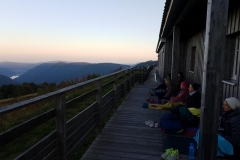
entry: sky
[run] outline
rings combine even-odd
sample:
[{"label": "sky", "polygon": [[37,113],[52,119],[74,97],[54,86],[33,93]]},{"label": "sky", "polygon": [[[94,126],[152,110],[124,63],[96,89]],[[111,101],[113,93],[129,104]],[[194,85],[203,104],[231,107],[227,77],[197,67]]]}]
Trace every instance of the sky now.
[{"label": "sky", "polygon": [[158,40],[165,0],[0,0],[0,61],[32,63],[55,61],[82,62],[97,63],[107,62],[125,64],[135,64],[139,62],[143,62],[149,60],[157,60],[157,55],[155,52]]}]

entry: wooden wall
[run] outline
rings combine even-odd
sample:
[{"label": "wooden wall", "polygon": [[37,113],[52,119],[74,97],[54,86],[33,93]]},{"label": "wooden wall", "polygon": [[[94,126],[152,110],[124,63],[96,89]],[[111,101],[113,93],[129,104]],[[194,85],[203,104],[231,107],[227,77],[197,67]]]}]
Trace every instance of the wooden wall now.
[{"label": "wooden wall", "polygon": [[171,73],[172,54],[172,39],[167,39],[166,43],[163,46],[158,54],[159,70],[158,68],[159,78],[162,83],[164,79],[167,75],[167,74]]},{"label": "wooden wall", "polygon": [[180,71],[184,73],[184,77],[186,76],[186,72],[185,74],[186,69],[186,65],[187,61],[186,62],[187,58],[186,60],[187,54],[187,41],[181,41],[180,39],[180,58],[179,71],[180,73]]},{"label": "wooden wall", "polygon": [[[198,83],[202,84],[203,62],[204,57],[204,53],[205,29],[195,34],[187,40],[180,40],[180,62],[179,71],[183,71],[186,81],[190,83]],[[224,77],[225,77],[223,85],[223,100],[228,97],[232,97],[233,96],[240,99],[240,72],[236,81],[232,80],[231,81],[234,54],[235,50],[236,36],[240,34],[240,4],[234,5],[233,3],[229,9],[228,24],[227,23],[226,39],[226,49],[225,51],[227,62],[226,64],[223,64],[225,69]],[[167,74],[171,73],[172,53],[172,38],[167,39],[167,40],[159,54],[159,73],[162,80]],[[194,72],[190,72],[191,57],[192,47],[196,45],[196,52],[194,68]],[[239,62],[240,64],[240,57]]]},{"label": "wooden wall", "polygon": [[[240,99],[240,73],[238,73],[237,78],[236,80],[232,80],[233,65],[234,61],[234,57],[236,41],[236,36],[230,36],[226,38],[226,55],[227,63],[223,65],[225,65],[225,78],[223,81],[223,100],[229,97],[235,97],[239,99]],[[238,63],[240,60],[240,58],[238,58]]]},{"label": "wooden wall", "polygon": [[[190,83],[197,83],[202,84],[203,63],[204,53],[204,48],[205,34],[205,30],[204,30],[200,32],[195,34],[195,35],[188,39],[186,43],[187,43],[187,47],[184,47],[184,43],[182,46],[183,46],[181,51],[183,52],[182,54],[184,55],[186,52],[186,56],[181,57],[186,59],[184,60],[183,58],[182,61],[185,62],[185,70],[182,72],[185,73],[185,79]],[[190,72],[191,56],[192,47],[193,47],[196,46],[196,51],[194,69],[194,73]],[[184,69],[184,62],[181,66],[182,69]],[[185,53],[184,52],[185,49]]]},{"label": "wooden wall", "polygon": [[164,60],[164,77],[168,76],[167,75],[167,74],[171,73],[172,56],[172,39],[167,39],[166,43],[165,44]]},{"label": "wooden wall", "polygon": [[[225,74],[225,78],[223,81],[223,100],[229,97],[235,97],[239,99],[240,99],[240,73],[238,73],[236,81],[231,79],[232,78],[233,66],[236,41],[236,36],[239,36],[240,34],[240,4],[238,3],[235,4],[233,3],[230,8],[228,19],[227,31],[226,46],[226,52],[227,64],[223,64],[226,66]],[[240,57],[238,60],[239,64],[240,62]]]},{"label": "wooden wall", "polygon": [[228,35],[231,34],[238,32],[240,32],[240,5],[236,6],[232,9],[231,10],[229,13],[228,20],[227,33]]},{"label": "wooden wall", "polygon": [[163,82],[164,76],[164,63],[165,49],[165,43],[158,54],[158,61],[159,63],[158,68],[159,78],[161,82]]}]

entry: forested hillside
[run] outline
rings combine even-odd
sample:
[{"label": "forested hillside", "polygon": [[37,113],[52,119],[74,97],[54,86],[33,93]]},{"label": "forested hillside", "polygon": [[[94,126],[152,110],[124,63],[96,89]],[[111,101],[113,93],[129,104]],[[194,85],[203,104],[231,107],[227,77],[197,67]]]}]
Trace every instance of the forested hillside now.
[{"label": "forested hillside", "polygon": [[26,82],[30,83],[32,82],[36,84],[40,84],[44,82],[51,83],[55,83],[59,84],[63,81],[65,81],[78,78],[81,79],[81,78],[90,74],[97,74],[102,75],[110,73],[120,68],[123,69],[130,67],[131,66],[126,65],[110,63],[99,63],[95,64],[87,63],[68,63],[60,62],[58,63],[47,63],[41,64],[31,69],[23,74],[17,78],[16,79],[19,83],[23,83]]},{"label": "forested hillside", "polygon": [[10,77],[16,75],[16,72],[15,72],[8,68],[0,67],[0,74],[5,76]]},{"label": "forested hillside", "polygon": [[8,77],[4,75],[1,75],[0,73],[0,87],[5,84],[5,85],[12,84],[17,84],[17,82]]},{"label": "forested hillside", "polygon": [[154,61],[150,60],[151,61],[142,62],[135,65],[135,67],[147,67],[152,65],[155,64],[157,65],[158,61]]},{"label": "forested hillside", "polygon": [[[0,67],[9,69],[10,71],[15,73],[14,77],[16,75],[20,75],[30,69],[40,64],[38,63],[28,63],[12,62],[0,62]],[[4,73],[1,73],[0,71],[0,74],[7,76],[9,76]]]}]

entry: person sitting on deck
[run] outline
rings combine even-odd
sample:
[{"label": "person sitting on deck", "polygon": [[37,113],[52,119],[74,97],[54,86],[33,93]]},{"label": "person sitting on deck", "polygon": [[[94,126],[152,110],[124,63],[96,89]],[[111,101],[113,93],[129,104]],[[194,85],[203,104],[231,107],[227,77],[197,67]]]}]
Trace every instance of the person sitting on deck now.
[{"label": "person sitting on deck", "polygon": [[[150,92],[151,95],[163,95],[164,93],[165,91],[166,93],[167,85],[166,83],[163,83],[161,84],[155,88],[151,89]],[[169,78],[171,82],[171,74],[169,74],[165,77],[168,78]],[[161,92],[158,92],[159,91]]]},{"label": "person sitting on deck", "polygon": [[[224,112],[223,113],[220,117],[219,126],[218,140],[217,147],[217,157],[224,157],[235,158],[240,159],[240,102],[237,98],[233,97],[229,98],[226,98],[223,103],[223,108]],[[198,146],[199,144],[199,138],[200,130],[198,130],[194,139],[197,143]]]},{"label": "person sitting on deck", "polygon": [[167,87],[166,86],[165,94],[159,95],[158,96],[159,101],[160,100],[163,99],[168,100],[174,95],[175,91],[175,86],[171,83],[171,79],[168,77],[167,76],[164,80]]},{"label": "person sitting on deck", "polygon": [[176,106],[181,105],[185,105],[187,99],[189,94],[188,87],[188,83],[185,81],[184,80],[181,84],[181,90],[175,98],[174,96],[170,98],[169,102],[165,104],[148,104],[148,108],[157,109],[170,109]]},{"label": "person sitting on deck", "polygon": [[223,108],[224,112],[221,117],[220,120],[220,128],[223,129],[221,133],[220,134],[222,137],[232,144],[233,148],[234,155],[236,155],[237,152],[239,157],[240,149],[240,102],[237,98],[233,97],[230,98],[227,98],[223,103]]},{"label": "person sitting on deck", "polygon": [[195,83],[191,83],[193,84],[190,84],[188,89],[189,91],[189,95],[187,99],[186,104],[185,106],[179,105],[173,108],[171,111],[172,114],[179,114],[180,116],[180,118],[185,128],[186,127],[197,127],[199,126],[200,118],[201,97],[201,94],[198,92],[196,91],[200,88],[200,84]]},{"label": "person sitting on deck", "polygon": [[185,81],[184,80],[183,72],[179,72],[178,75],[177,88],[176,92],[177,91],[178,94],[181,89],[180,86],[181,86],[181,82]]},{"label": "person sitting on deck", "polygon": [[158,94],[158,100],[154,100],[154,98],[150,98],[146,100],[151,103],[158,103],[156,104],[160,103],[164,104],[162,102],[168,101],[173,95],[175,95],[176,88],[175,87],[171,82],[170,78],[168,77],[167,76],[164,80],[167,87],[165,92],[163,92],[160,94]]}]

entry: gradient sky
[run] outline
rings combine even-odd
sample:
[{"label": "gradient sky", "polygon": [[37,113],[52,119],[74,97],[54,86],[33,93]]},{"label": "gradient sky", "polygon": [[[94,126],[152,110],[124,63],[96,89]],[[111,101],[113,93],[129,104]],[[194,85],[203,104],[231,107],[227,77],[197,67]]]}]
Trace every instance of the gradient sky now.
[{"label": "gradient sky", "polygon": [[39,62],[58,61],[83,62],[97,63],[100,62],[108,62],[126,64],[132,64],[149,60],[157,60],[157,54],[155,53],[162,17],[165,0],[0,0],[0,61],[23,62]]}]

